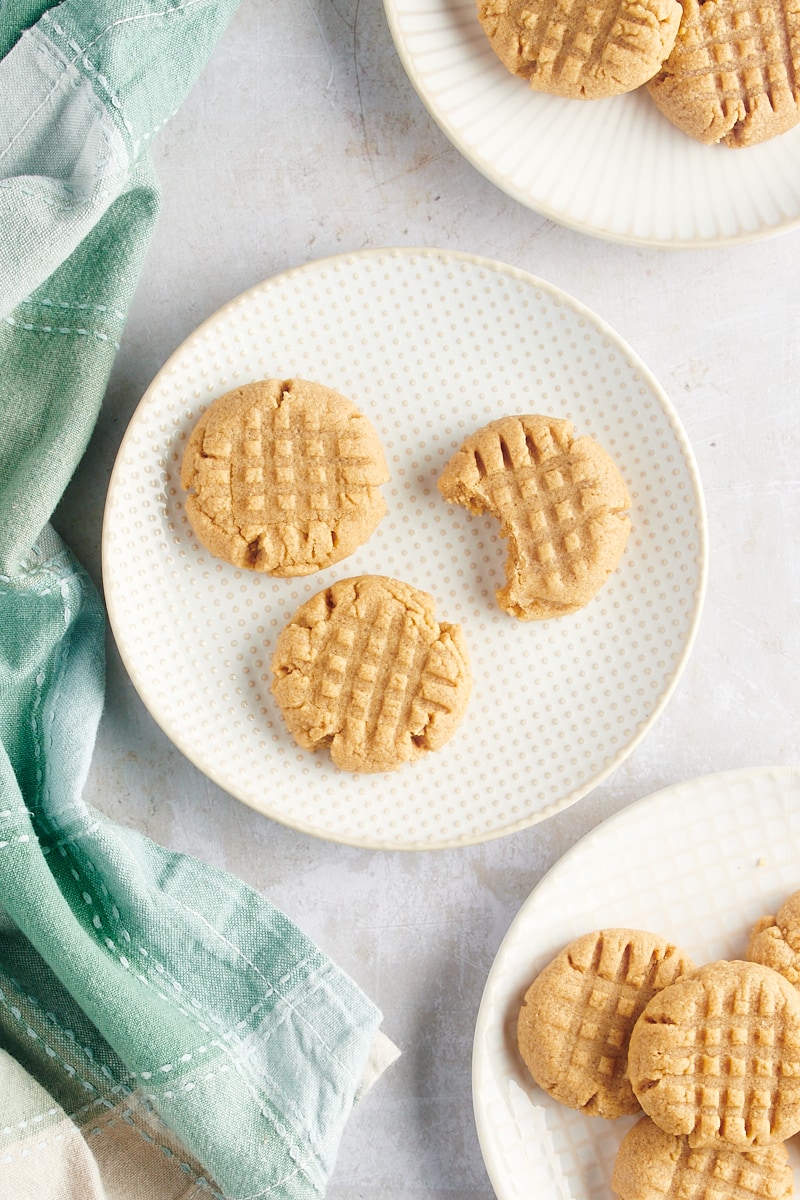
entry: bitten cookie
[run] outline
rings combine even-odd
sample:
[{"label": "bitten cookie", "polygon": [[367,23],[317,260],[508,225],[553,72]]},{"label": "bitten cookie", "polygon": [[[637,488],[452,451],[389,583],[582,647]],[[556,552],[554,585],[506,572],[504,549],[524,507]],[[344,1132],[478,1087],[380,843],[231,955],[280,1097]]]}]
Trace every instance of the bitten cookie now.
[{"label": "bitten cookie", "polygon": [[796,988],[800,989],[800,890],[789,897],[774,916],[768,915],[760,919],[752,929],[746,953],[747,960],[770,967],[782,975]]},{"label": "bitten cookie", "polygon": [[788,1161],[788,1151],[783,1143],[741,1151],[722,1145],[691,1149],[687,1140],[662,1131],[649,1118],[643,1118],[627,1132],[619,1147],[612,1175],[612,1190],[622,1200],[785,1200],[793,1191],[793,1173]]},{"label": "bitten cookie", "polygon": [[629,1078],[642,1108],[664,1132],[687,1136],[691,1147],[722,1142],[739,1149],[784,1140],[800,1129],[800,996],[782,976],[758,964],[738,961],[710,963],[659,993],[650,1001],[632,1031],[628,1057]]},{"label": "bitten cookie", "polygon": [[781,134],[800,122],[800,5],[794,0],[683,0],[683,14],[674,47],[662,67],[647,85],[650,96],[664,115],[682,131],[705,144],[721,143],[735,147],[752,145]]},{"label": "bitten cookie", "polygon": [[533,89],[570,98],[595,99],[628,92],[642,85],[658,71],[674,44],[682,10],[677,0],[594,0],[576,5],[567,0],[478,0],[478,15],[483,28],[497,56],[511,73],[527,79]]},{"label": "bitten cookie", "polygon": [[629,1037],[638,1017],[655,993],[673,983],[683,972],[693,970],[692,962],[665,939],[641,930],[608,929],[587,934],[573,941],[550,962],[528,988],[518,1018],[517,1032],[519,1051],[534,1080],[557,1101],[591,1115],[613,1118],[639,1111],[639,1105],[629,1083],[626,1070]]},{"label": "bitten cookie", "polygon": [[373,427],[351,401],[328,387],[296,378],[285,381],[271,379],[248,384],[217,398],[197,423],[185,448],[180,483],[189,493],[186,504],[188,518],[199,540],[214,555],[235,565],[279,576],[303,576],[342,560],[368,539],[387,510],[378,487],[390,479],[383,451]]},{"label": "bitten cookie", "polygon": [[446,744],[465,713],[471,687],[471,676],[461,626],[436,622],[432,597],[406,583],[382,576],[363,576],[338,582],[304,603],[279,637],[271,665],[275,678],[271,689],[298,744],[310,750],[326,745],[336,766],[351,772],[388,772]]},{"label": "bitten cookie", "polygon": [[571,421],[544,416],[526,415],[500,418],[471,435],[446,465],[437,485],[444,498],[479,514],[487,510],[500,521],[500,536],[508,539],[505,587],[495,592],[499,606],[521,620],[538,620],[572,613],[589,602],[614,570],[623,554],[630,530],[628,493],[619,471],[607,452],[588,436],[574,437]]}]

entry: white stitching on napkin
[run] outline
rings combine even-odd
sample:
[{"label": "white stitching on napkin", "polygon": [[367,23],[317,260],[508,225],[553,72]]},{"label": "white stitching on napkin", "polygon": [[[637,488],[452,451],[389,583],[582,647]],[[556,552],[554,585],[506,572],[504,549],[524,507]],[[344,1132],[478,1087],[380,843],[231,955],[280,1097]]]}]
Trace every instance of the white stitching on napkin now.
[{"label": "white stitching on napkin", "polygon": [[7,848],[13,844],[18,843],[28,843],[31,839],[31,835],[27,834],[19,835],[7,840],[0,841],[0,850]]},{"label": "white stitching on napkin", "polygon": [[42,853],[46,856],[54,850],[58,850],[62,857],[66,856],[66,846],[71,843],[76,842],[95,831],[99,828],[99,822],[94,822],[82,830],[71,835],[66,836],[58,841],[49,845],[41,845]]},{"label": "white stitching on napkin", "polygon": [[[98,1104],[112,1111],[118,1106],[121,1097],[133,1099],[163,1126],[163,1120],[147,1101],[158,1099],[153,1095],[148,1095],[137,1101],[135,1093],[123,1083],[115,1081],[109,1069],[101,1065],[101,1069],[115,1084],[108,1093],[115,1098],[113,1102],[105,1095],[98,1094],[91,1102],[66,1115],[73,1121],[85,1114]],[[71,1078],[77,1079],[86,1090],[97,1091],[95,1087],[78,1073],[73,1066],[69,1063],[30,1027],[24,1019],[20,1010],[9,1002],[4,993],[0,989],[0,1001],[15,1021],[24,1027],[28,1036],[40,1040],[48,1056],[59,1064]],[[79,1049],[93,1062],[96,1062],[91,1049],[80,1045],[72,1032],[59,1025],[52,1013],[45,1013],[46,1017]],[[28,1118],[27,1125],[32,1125],[59,1111],[51,1108],[35,1117]],[[15,985],[41,1014],[41,1008],[35,998],[27,995],[19,985]],[[206,1079],[229,1070],[229,1066],[224,1066],[208,1074]],[[155,1141],[136,1124],[137,1131],[150,1142]],[[7,1152],[0,1161],[5,1163],[11,1161]],[[182,1169],[192,1171],[188,1164],[181,1163]],[[26,1122],[21,1122],[17,1124],[21,1130],[26,1128]],[[12,1127],[4,1127],[1,1132],[8,1133],[12,1131]],[[170,1148],[155,1144],[166,1153]],[[99,1133],[107,1126],[98,1127],[94,1132]],[[127,1109],[128,1115],[132,1117],[132,1109]],[[171,1098],[176,1093],[164,1093]],[[129,1119],[128,1124],[135,1125],[134,1121]],[[39,1142],[37,1148],[47,1144]],[[185,1091],[193,1090],[184,1086]]]},{"label": "white stitching on napkin", "polygon": [[[49,207],[56,208],[61,211],[86,205],[87,197],[81,197],[68,201],[57,199],[49,198],[40,192],[22,185],[17,178],[0,181],[0,189],[16,191],[33,198]],[[61,183],[62,187],[66,188],[66,184]],[[102,191],[100,197],[106,194]]]},{"label": "white stitching on napkin", "polygon": [[[208,4],[212,0],[187,0],[182,4],[173,6],[157,12],[140,13],[120,18],[111,23],[83,48],[72,41],[56,23],[49,11],[45,12],[40,20],[40,24],[49,23],[67,39],[69,45],[76,48],[75,57],[69,65],[73,67],[80,57],[91,66],[86,57],[89,51],[100,42],[103,37],[118,27],[136,20],[164,17],[200,4]],[[30,123],[47,103],[61,84],[58,80],[53,86],[50,92],[46,94],[38,108],[34,110],[4,151],[0,152],[0,160],[22,134]],[[118,99],[115,105],[125,126],[133,137],[133,131],[122,113]],[[116,99],[106,87],[113,104]],[[99,72],[94,68],[95,72],[99,76]]]},{"label": "white stitching on napkin", "polygon": [[0,1002],[16,1022],[24,1028],[27,1036],[33,1040],[41,1042],[48,1057],[57,1063],[71,1078],[76,1079],[81,1083],[85,1090],[96,1093],[98,1089],[91,1083],[80,1075],[72,1064],[67,1062],[63,1057],[31,1028],[22,1016],[21,1010],[10,1003],[4,992],[0,989]]},{"label": "white stitching on napkin", "polygon": [[[113,162],[119,175],[128,173],[130,159],[119,132],[109,119],[107,110],[86,79],[79,75],[75,67],[46,35],[37,26],[22,35],[29,59],[36,55],[48,64],[53,84],[42,100],[0,153],[0,161],[11,150],[33,121],[61,88],[79,81],[86,84],[84,96],[94,115],[93,127],[100,137],[104,148],[104,156],[99,155],[94,170],[95,183],[93,195],[85,194],[70,201],[49,201],[38,191],[30,191],[30,195],[35,196],[59,209],[84,206],[91,199],[97,207],[118,185],[99,187],[107,166]],[[26,191],[17,178],[11,177],[1,185],[9,189]],[[75,190],[69,183],[62,181],[60,186],[67,193]]]},{"label": "white stitching on napkin", "polygon": [[15,1129],[26,1130],[31,1126],[40,1123],[46,1116],[58,1115],[58,1109],[52,1107],[47,1110],[37,1115],[17,1122],[13,1125],[4,1126],[0,1131],[1,1134],[6,1135],[13,1133]]},{"label": "white stitching on napkin", "polygon": [[4,1165],[8,1165],[12,1164],[15,1158],[26,1158],[30,1156],[32,1149],[43,1149],[47,1148],[52,1144],[63,1142],[66,1135],[62,1133],[54,1136],[50,1141],[43,1139],[36,1143],[35,1147],[26,1147],[20,1150],[12,1151],[6,1151],[0,1159],[0,1163]]},{"label": "white stitching on napkin", "polygon": [[[84,1056],[94,1065],[98,1065],[93,1052],[90,1048],[82,1045],[73,1031],[60,1023],[53,1012],[44,1010],[36,997],[26,992],[19,982],[9,975],[9,981],[17,991],[36,1011],[42,1021],[50,1024],[69,1041],[74,1048],[81,1051]],[[99,1063],[101,1072],[113,1083],[125,1088],[105,1065]],[[123,1078],[134,1078],[130,1073]]]},{"label": "white stitching on napkin", "polygon": [[[212,0],[185,0],[185,3],[154,12],[139,13],[117,19],[102,30],[95,38],[82,48],[68,36],[54,20],[49,11],[45,12],[40,19],[39,25],[52,24],[53,28],[62,35],[73,50],[74,56],[72,60],[66,62],[68,66],[74,68],[78,60],[82,58],[89,68],[94,70],[96,77],[101,80],[105,79],[93,66],[86,57],[90,49],[99,43],[105,35],[122,25],[138,20],[164,17],[200,4],[209,4]],[[63,84],[63,75],[59,74],[52,86],[9,142],[0,153],[0,161],[9,152]],[[106,85],[105,89],[126,128],[133,137],[133,131],[121,110],[120,103]]]},{"label": "white stitching on napkin", "polygon": [[47,298],[36,299],[29,296],[20,303],[31,306],[38,306],[53,309],[91,311],[106,314],[110,317],[123,321],[126,319],[126,314],[122,311],[110,308],[106,305],[97,303],[57,301]]},{"label": "white stitching on napkin", "polygon": [[[225,1196],[215,1190],[204,1176],[198,1176],[191,1165],[183,1161],[170,1147],[160,1143],[131,1119],[125,1121],[125,1113],[121,1118],[149,1144],[156,1147],[167,1157],[175,1160],[184,1174],[190,1177],[196,1186],[205,1190],[217,1200],[226,1200]],[[48,1139],[42,1139],[33,1147],[28,1147],[15,1151],[6,1151],[0,1158],[0,1164],[9,1165],[17,1158],[28,1158],[33,1150],[41,1150],[53,1145],[62,1143],[66,1136],[63,1132]],[[83,1137],[87,1142],[89,1137],[97,1138],[107,1129],[113,1128],[118,1118],[112,1118],[104,1124],[88,1130],[83,1134],[76,1128],[75,1135]]]},{"label": "white stitching on napkin", "polygon": [[[231,1048],[223,1040],[215,1039],[210,1043],[230,1056],[230,1063],[224,1065],[195,1081],[187,1081],[182,1085],[176,1085],[176,1089],[162,1093],[163,1098],[179,1098],[190,1093],[198,1083],[205,1082],[233,1068],[241,1080],[248,1093],[255,1102],[263,1118],[268,1121],[294,1161],[298,1160],[302,1153],[299,1147],[287,1136],[289,1132],[266,1106],[264,1100],[244,1073]],[[177,901],[186,911],[191,912],[208,926],[220,939],[228,944],[236,953],[265,984],[269,996],[275,994],[287,1007],[300,1020],[308,1027],[346,1074],[351,1074],[338,1057],[324,1041],[319,1033],[275,987],[251,960],[246,957],[238,948],[210,925],[201,915],[179,901]],[[43,1042],[47,1054],[56,1060],[70,1076],[79,1080],[85,1089],[96,1093],[97,1089],[89,1081],[82,1078],[71,1064],[67,1063],[56,1051]],[[113,951],[123,967],[136,973],[141,982],[150,987],[155,986],[144,974],[138,973],[126,956],[118,953],[112,939],[106,938],[106,944]],[[204,1031],[208,1031],[206,1026],[201,1023],[196,1013],[191,1012],[176,1002],[175,997],[169,997],[156,988],[157,994],[167,1003],[171,1002],[185,1015],[195,1020]],[[306,1173],[301,1162],[296,1169],[272,1187],[251,1197],[242,1198],[242,1200],[258,1200],[258,1196],[265,1196],[298,1173]],[[0,990],[0,1000],[17,1019],[22,1020],[21,1012],[10,1005]],[[132,1090],[123,1084],[118,1084],[116,1088],[111,1089],[112,1094],[121,1091],[130,1095]],[[240,1044],[240,1040],[234,1031],[222,1034],[224,1039],[234,1039]],[[162,975],[166,977],[168,973],[164,967],[152,958],[156,970],[160,968]],[[120,918],[120,912],[112,901],[111,906],[115,921]],[[166,1072],[175,1068],[170,1062],[155,1070]],[[85,883],[77,871],[72,869],[73,878],[79,883]],[[84,902],[93,903],[93,897],[87,892],[83,892]],[[38,1035],[23,1021],[30,1037],[38,1038]],[[88,1047],[81,1047],[93,1063],[94,1059]],[[138,948],[146,958],[151,959],[150,953],[143,947]],[[121,927],[120,932],[131,941],[129,932]],[[157,1099],[156,1094],[146,1096],[149,1101]],[[155,1072],[142,1072],[142,1079],[148,1074],[152,1077]],[[258,1010],[262,1005],[254,1005],[250,1013]],[[111,1073],[105,1068],[104,1073],[113,1080]],[[221,1024],[220,1018],[208,1018]],[[179,990],[183,990],[181,985],[173,981]],[[62,847],[61,853],[66,856],[67,850]],[[108,897],[108,889],[103,887],[104,894]],[[30,840],[29,835],[22,835],[26,840]],[[86,864],[80,862],[85,871],[88,860]],[[80,847],[75,846],[75,851],[80,852]],[[183,1056],[181,1061],[187,1061],[187,1057]],[[189,1003],[197,1003],[192,998]],[[248,1019],[244,1018],[244,1023],[248,1024]]]},{"label": "white stitching on napkin", "polygon": [[238,947],[217,930],[203,916],[177,899],[179,905],[199,919],[217,937],[232,949],[269,988],[273,990],[278,997],[301,1022],[309,1029],[332,1058],[349,1078],[356,1079],[355,1075],[348,1068],[325,1041],[318,1029],[309,1022],[298,1009],[294,1006]]},{"label": "white stitching on napkin", "polygon": [[[178,1099],[190,1094],[198,1084],[205,1083],[233,1069],[243,1082],[248,1092],[258,1105],[259,1112],[270,1124],[279,1138],[287,1147],[290,1156],[295,1162],[301,1153],[300,1149],[286,1136],[288,1132],[264,1105],[256,1090],[242,1072],[234,1058],[231,1063],[223,1065],[193,1081],[188,1081],[162,1093],[143,1093],[141,1102],[136,1100],[136,1093],[125,1084],[118,1081],[108,1092],[112,1096],[131,1098],[163,1125],[163,1120],[150,1104],[159,1099]],[[28,1036],[41,1042],[48,1056],[60,1065],[70,1077],[78,1080],[86,1090],[97,1093],[97,1088],[79,1074],[73,1065],[69,1063],[28,1025],[19,1009],[11,1003],[0,989],[0,1002],[15,1020],[24,1027]],[[95,1064],[94,1056],[89,1047],[80,1046],[74,1034],[59,1025],[53,1014],[47,1013],[46,1017],[79,1049]],[[72,1119],[84,1114],[98,1103],[112,1110],[116,1107],[106,1096],[98,1094],[91,1102],[68,1115]],[[286,1180],[305,1170],[300,1163],[294,1171],[266,1190],[239,1200],[256,1200],[281,1186]],[[19,985],[14,986],[41,1012],[41,1008],[35,998],[27,995]],[[108,1069],[102,1066],[101,1070],[113,1081],[114,1077]],[[212,1044],[227,1052],[228,1048],[215,1040]],[[153,1140],[136,1125],[137,1131],[148,1140]],[[107,1126],[96,1128],[98,1134]],[[5,1156],[0,1161],[9,1161]],[[125,1078],[134,1078],[132,1074]]]},{"label": "white stitching on napkin", "polygon": [[74,334],[80,336],[93,336],[98,340],[111,343],[116,350],[120,350],[120,344],[112,339],[105,331],[80,327],[54,326],[41,326],[28,322],[20,321],[11,316],[4,316],[3,321],[10,326],[29,331],[51,334],[67,335]]},{"label": "white stitching on napkin", "polygon": [[[138,971],[126,954],[120,952],[115,942],[109,937],[104,938],[105,945],[126,970],[130,971],[147,986],[153,988],[161,999],[168,1003],[172,1002],[180,1012],[194,1021],[205,1034],[211,1032],[209,1026],[213,1025],[223,1040],[239,1043],[238,1031],[249,1023],[249,1018],[264,1005],[274,989],[267,980],[267,997],[259,1005],[253,1006],[248,1015],[231,1030],[219,1016],[208,1011],[194,997],[186,996],[188,1003],[197,1011],[190,1011],[174,997],[169,997],[161,989],[165,981],[177,992],[184,993],[184,987],[158,959],[142,945],[134,947],[129,931],[122,925],[120,912],[105,886],[101,882],[99,887],[108,903],[101,906],[107,921],[111,921],[117,925],[121,937],[144,958],[151,963],[159,978],[155,979]],[[78,862],[85,872],[94,871],[93,865],[80,847],[71,845],[70,849],[73,853],[73,862]],[[73,868],[73,877],[84,886],[88,884]],[[229,1053],[228,1049],[220,1040],[213,1043]],[[83,834],[75,834],[71,840],[79,841]],[[102,929],[102,922],[94,921],[95,928]],[[61,852],[65,857],[68,851],[62,845]],[[76,857],[78,853],[82,855],[80,859]]]},{"label": "white stitching on napkin", "polygon": [[114,107],[120,112],[120,117],[126,129],[133,139],[134,130],[122,112],[122,105],[115,93],[111,90],[108,80],[90,60],[77,42],[69,35],[64,30],[49,13],[44,14],[49,17],[53,28],[60,34],[75,53],[77,57],[82,57],[83,64],[88,70],[92,71]]}]

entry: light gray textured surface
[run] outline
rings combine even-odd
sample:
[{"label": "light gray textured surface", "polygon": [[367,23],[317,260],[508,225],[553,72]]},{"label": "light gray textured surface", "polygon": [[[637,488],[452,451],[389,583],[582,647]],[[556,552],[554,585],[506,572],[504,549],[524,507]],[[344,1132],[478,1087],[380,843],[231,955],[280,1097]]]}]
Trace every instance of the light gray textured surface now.
[{"label": "light gray textured surface", "polygon": [[329,1193],[333,1200],[459,1196],[463,1200],[488,1200],[492,1195],[474,1130],[470,1086],[471,1039],[484,981],[504,931],[538,879],[577,838],[629,802],[669,783],[736,766],[796,763],[800,757],[796,678],[800,661],[800,408],[798,404],[798,233],[734,249],[674,253],[608,244],[558,227],[506,197],[460,157],[428,115],[402,71],[378,0],[275,0],[268,6],[245,0],[198,85],[153,146],[164,195],[161,223],[149,253],[95,437],[57,514],[56,525],[98,581],[103,503],[114,457],[129,418],[152,376],[186,335],[222,304],[257,281],[312,259],[369,246],[430,246],[490,256],[535,273],[575,296],[609,322],[648,364],[675,403],[693,445],[705,487],[711,550],[707,604],[692,658],[667,710],[642,744],[605,784],[569,810],[525,832],[472,848],[428,853],[374,852],[325,843],[265,820],[213,786],[173,748],[144,709],[109,643],[108,698],[89,784],[89,800],[115,819],[234,872],[275,901],[353,975],[385,1012],[385,1028],[404,1054],[351,1117]]}]

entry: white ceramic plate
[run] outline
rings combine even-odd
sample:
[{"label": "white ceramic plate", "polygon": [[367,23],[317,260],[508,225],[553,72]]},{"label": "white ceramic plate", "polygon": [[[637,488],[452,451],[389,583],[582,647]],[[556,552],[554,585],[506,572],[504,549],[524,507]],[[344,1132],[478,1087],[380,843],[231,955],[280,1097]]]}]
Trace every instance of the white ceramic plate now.
[{"label": "white ceramic plate", "polygon": [[[550,871],[532,893],[510,927],[489,974],[477,1021],[473,1059],[473,1095],[478,1134],[487,1169],[499,1200],[611,1200],[610,1176],[619,1142],[636,1117],[612,1121],[587,1117],[554,1101],[533,1083],[515,1049],[515,1021],[527,985],[562,947],[580,934],[606,927],[634,927],[658,933],[681,946],[698,965],[721,958],[743,958],[751,925],[800,887],[800,863],[795,852],[800,836],[800,771],[787,768],[754,769],[718,774],[670,787],[632,805],[585,836]],[[800,1152],[791,1149],[797,1187],[800,1183]]]},{"label": "white ceramic plate", "polygon": [[492,50],[477,17],[476,0],[383,0],[398,55],[423,102],[455,147],[485,176],[513,198],[552,219],[582,231],[618,241],[661,246],[708,246],[745,241],[787,230],[800,223],[800,127],[762,145],[741,149],[702,146],[673,127],[658,111],[644,90],[601,101],[573,101],[531,92],[526,82],[508,73]]},{"label": "white ceramic plate", "polygon": [[[663,709],[686,660],[699,618],[705,581],[706,539],[702,496],[691,451],[676,415],[657,383],[628,347],[595,316],[548,284],[500,263],[439,251],[372,251],[310,264],[266,282],[233,301],[190,336],[161,370],[140,403],[121,446],[108,493],[103,535],[103,574],[111,624],[126,667],[151,714],[186,756],[230,793],[277,820],[330,839],[368,846],[415,848],[458,845],[498,836],[544,818],[589,791],[629,753]],[[211,557],[195,540],[185,515],[178,473],[187,434],[211,401],[239,383],[269,376],[316,378],[349,396],[373,422],[385,448],[392,478],[384,488],[389,511],[368,543],[346,561],[306,579],[277,579],[236,569]],[[313,755],[294,744],[270,693],[270,662],[277,634],[304,600],[337,579],[367,573],[394,575],[434,595],[439,619],[463,623],[476,682],[466,717],[447,747],[389,775],[358,776],[337,771],[324,750]],[[440,469],[469,432],[504,413],[536,410],[572,418],[577,432],[595,435],[619,463],[632,497],[632,534],[620,568],[593,602],[576,615],[542,623],[520,623],[497,609],[493,591],[503,580],[504,547],[494,522],[445,504],[435,486]]]}]

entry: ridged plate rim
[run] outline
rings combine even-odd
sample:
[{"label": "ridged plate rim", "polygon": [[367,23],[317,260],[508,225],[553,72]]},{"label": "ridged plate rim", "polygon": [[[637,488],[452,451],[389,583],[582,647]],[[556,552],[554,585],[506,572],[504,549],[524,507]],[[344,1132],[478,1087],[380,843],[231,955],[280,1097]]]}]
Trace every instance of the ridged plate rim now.
[{"label": "ridged plate rim", "polygon": [[[757,228],[747,229],[741,227],[734,233],[715,233],[709,236],[667,237],[614,230],[595,221],[574,217],[566,208],[516,185],[510,175],[495,163],[487,152],[473,148],[458,129],[429,84],[411,47],[402,23],[412,11],[409,0],[383,0],[385,14],[394,46],[409,80],[434,121],[462,156],[487,179],[514,200],[554,222],[580,233],[614,243],[661,249],[707,250],[747,244],[800,229],[800,189],[795,197],[796,212],[778,220],[764,219]],[[800,126],[760,146],[736,149],[719,146],[702,146],[670,126],[664,117],[663,138],[667,147],[691,142],[691,154],[701,154],[704,162],[713,167],[715,153],[738,155],[743,165],[754,151],[760,154],[775,143],[791,138],[795,146],[800,145]],[[633,95],[616,97],[611,101],[570,101],[529,91],[525,101],[530,111],[530,123],[535,126],[538,110],[544,103],[573,106],[627,103],[640,97]],[[447,29],[448,41],[440,46],[443,61],[449,70],[467,52],[454,31]],[[489,68],[495,86],[505,87],[508,80],[520,89],[527,89],[525,81],[511,77],[498,59]],[[475,22],[479,35],[483,36],[476,12]],[[756,172],[763,179],[762,168]]]}]

